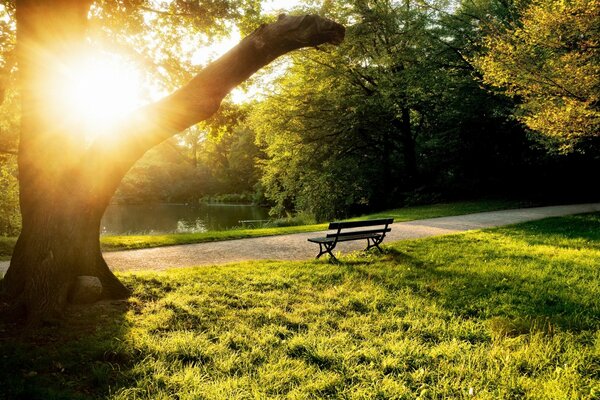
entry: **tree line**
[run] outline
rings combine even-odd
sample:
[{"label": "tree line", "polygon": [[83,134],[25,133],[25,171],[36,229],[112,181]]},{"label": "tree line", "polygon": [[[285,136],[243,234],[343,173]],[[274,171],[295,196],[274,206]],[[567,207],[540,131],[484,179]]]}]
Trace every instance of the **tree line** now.
[{"label": "tree line", "polygon": [[594,1],[426,1],[357,0],[353,1],[328,1],[317,9],[306,7],[306,11],[319,12],[348,26],[345,42],[340,46],[293,54],[284,61],[285,70],[257,100],[243,105],[229,104],[216,118],[199,128],[205,136],[191,136],[192,142],[180,145],[199,157],[198,194],[233,191],[255,191],[256,198],[270,205],[275,216],[304,211],[323,221],[401,205],[489,196],[511,196],[543,201],[578,201],[597,198],[599,189],[588,179],[599,167],[598,54],[598,3]]},{"label": "tree line", "polygon": [[[588,180],[591,173],[598,170],[598,80],[598,2],[591,0],[560,1],[488,0],[452,1],[358,0],[350,1],[328,1],[317,6],[305,5],[302,11],[319,13],[347,26],[346,40],[341,46],[294,53],[281,63],[284,70],[253,100],[240,105],[227,101],[213,118],[192,127],[149,151],[125,176],[113,200],[117,202],[193,202],[203,197],[229,193],[250,193],[258,203],[270,205],[274,216],[305,212],[323,220],[404,205],[494,195],[517,196],[559,201],[590,199],[598,195],[598,188]],[[1,35],[3,84],[0,169],[0,234],[13,235],[20,231],[16,159],[19,97],[14,89],[14,26],[3,18]],[[171,53],[160,70],[166,87],[175,87],[188,80],[197,68]],[[243,27],[257,21],[257,11],[224,16]],[[172,46],[178,39],[166,31],[161,39]]]}]

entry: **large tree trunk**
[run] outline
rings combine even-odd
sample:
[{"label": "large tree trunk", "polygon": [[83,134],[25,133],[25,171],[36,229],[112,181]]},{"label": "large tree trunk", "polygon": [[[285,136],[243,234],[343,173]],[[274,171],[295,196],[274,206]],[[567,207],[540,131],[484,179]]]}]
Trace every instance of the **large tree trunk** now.
[{"label": "large tree trunk", "polygon": [[130,293],[109,270],[102,256],[99,243],[99,227],[104,208],[87,202],[71,189],[77,188],[62,186],[62,195],[58,194],[53,199],[33,207],[23,207],[28,210],[28,223],[24,225],[13,254],[10,267],[5,277],[6,294],[12,299],[13,312],[28,316],[31,321],[54,319],[59,316],[67,302],[75,279],[79,276],[93,276],[99,278],[103,286],[102,298],[124,298]]},{"label": "large tree trunk", "polygon": [[74,49],[83,48],[87,18],[91,0],[17,0],[17,33],[19,65],[22,82],[23,113],[19,157],[20,179],[20,198],[23,226],[2,288],[12,310],[34,322],[59,316],[68,302],[70,292],[78,276],[87,275],[99,278],[103,287],[102,298],[124,298],[129,292],[108,269],[101,253],[99,243],[99,226],[102,215],[123,176],[146,151],[178,132],[212,115],[228,92],[259,69],[281,55],[298,48],[326,43],[338,43],[343,40],[344,28],[340,25],[316,16],[289,17],[282,15],[276,23],[262,26],[224,56],[207,67],[186,85],[165,99],[137,111],[121,124],[114,127],[112,134],[88,147],[82,145],[82,134],[67,110],[59,114],[52,106],[61,91],[47,89],[48,82],[60,80],[62,62],[70,57]]}]

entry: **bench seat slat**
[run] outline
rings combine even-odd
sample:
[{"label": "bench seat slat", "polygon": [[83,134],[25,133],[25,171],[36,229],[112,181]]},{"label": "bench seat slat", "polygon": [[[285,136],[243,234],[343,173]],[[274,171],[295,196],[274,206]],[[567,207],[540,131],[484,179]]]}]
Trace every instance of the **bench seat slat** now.
[{"label": "bench seat slat", "polygon": [[[350,235],[341,236],[337,238],[338,243],[339,242],[355,240],[363,239],[376,238],[381,236],[381,234],[373,233],[368,234]],[[330,243],[336,241],[336,237],[321,237],[317,238],[311,238],[307,240],[315,243]]]}]

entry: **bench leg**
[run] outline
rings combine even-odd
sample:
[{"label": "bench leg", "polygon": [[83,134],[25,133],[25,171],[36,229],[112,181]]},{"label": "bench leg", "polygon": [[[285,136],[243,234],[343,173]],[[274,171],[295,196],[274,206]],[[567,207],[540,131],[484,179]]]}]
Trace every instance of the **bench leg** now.
[{"label": "bench leg", "polygon": [[333,260],[337,261],[337,258],[333,255],[332,251],[335,247],[335,244],[319,243],[320,248],[320,252],[319,253],[316,257],[316,259],[320,258],[320,256],[327,253]]},{"label": "bench leg", "polygon": [[[367,251],[374,247],[375,247],[382,253],[383,253],[382,249],[378,246],[380,245],[384,238],[382,237],[378,237],[380,238],[369,238],[367,239],[368,245],[365,251]],[[372,244],[371,242],[372,240]]]}]

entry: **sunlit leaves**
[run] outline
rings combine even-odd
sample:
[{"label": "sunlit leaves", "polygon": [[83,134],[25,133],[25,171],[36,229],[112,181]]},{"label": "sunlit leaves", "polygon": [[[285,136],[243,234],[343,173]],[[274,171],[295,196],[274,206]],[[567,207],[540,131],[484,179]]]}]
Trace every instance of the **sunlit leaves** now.
[{"label": "sunlit leaves", "polygon": [[145,0],[103,0],[95,3],[91,13],[92,38],[104,48],[124,54],[139,64],[141,69],[148,73],[151,80],[165,90],[170,91],[188,81],[194,73],[198,72],[200,65],[208,64],[209,59],[199,61],[195,55],[197,51],[229,36],[239,26],[243,27],[254,25],[260,14],[260,0],[246,0],[226,1],[222,0],[198,1],[171,0],[167,1]]},{"label": "sunlit leaves", "polygon": [[[446,2],[380,1],[327,2],[321,10],[331,17],[348,25],[346,40],[339,48],[299,53],[293,57],[293,66],[277,83],[276,93],[257,106],[251,118],[270,158],[265,167],[263,181],[268,197],[275,202],[278,210],[301,209],[312,212],[321,220],[366,208],[386,207],[385,202],[398,204],[404,193],[414,188],[418,169],[424,164],[445,163],[452,145],[442,132],[456,132],[457,123],[467,114],[475,114],[471,104],[481,102],[475,95],[482,93],[473,82],[467,64],[457,56],[457,49],[449,47],[441,38],[449,40],[456,34],[443,26],[439,10],[446,8]],[[436,161],[422,144],[438,149]]]},{"label": "sunlit leaves", "polygon": [[19,211],[17,172],[16,157],[6,156],[0,154],[0,236],[10,236],[18,233],[21,226],[21,219]]},{"label": "sunlit leaves", "polygon": [[502,88],[510,95],[521,101],[519,117],[527,126],[548,136],[558,143],[562,151],[573,150],[582,139],[600,135],[600,111],[598,104],[600,97],[600,3],[595,0],[576,0],[572,1],[552,0],[535,2],[523,11],[520,20],[509,25],[508,29],[498,29],[487,37],[485,54],[476,59],[476,63],[484,74],[484,81],[493,86]]}]

